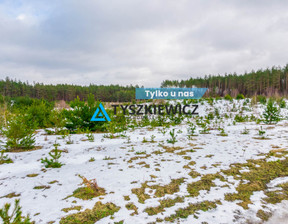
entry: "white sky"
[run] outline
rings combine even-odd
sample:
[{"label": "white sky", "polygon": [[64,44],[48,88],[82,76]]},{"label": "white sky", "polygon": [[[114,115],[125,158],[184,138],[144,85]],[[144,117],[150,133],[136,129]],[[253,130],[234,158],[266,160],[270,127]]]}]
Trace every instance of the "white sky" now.
[{"label": "white sky", "polygon": [[7,76],[24,81],[50,83],[69,83],[85,85],[94,84],[119,84],[123,85],[136,84],[148,87],[158,87],[164,79],[186,79],[210,74],[214,75],[235,72],[239,73],[274,66],[284,66],[288,61],[288,1],[249,0],[144,0],[48,0],[0,0],[0,80]]}]

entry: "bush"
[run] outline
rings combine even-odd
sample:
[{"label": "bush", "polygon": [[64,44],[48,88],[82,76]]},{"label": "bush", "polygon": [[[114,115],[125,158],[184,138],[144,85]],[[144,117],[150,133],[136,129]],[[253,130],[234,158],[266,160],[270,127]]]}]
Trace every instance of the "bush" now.
[{"label": "bush", "polygon": [[[65,125],[66,121],[65,122],[64,110],[59,111],[54,109],[55,110],[52,110],[49,116],[49,122],[51,125],[51,126],[55,128],[55,134],[59,134],[63,133],[64,130],[63,129]],[[50,133],[53,134],[53,132]]]},{"label": "bush", "polygon": [[234,99],[228,94],[226,94],[224,98],[226,100],[232,101]]},{"label": "bush", "polygon": [[7,125],[7,127],[2,129],[2,131],[3,135],[7,138],[6,147],[7,151],[21,150],[25,150],[32,149],[34,146],[35,140],[33,132],[34,132],[35,128],[35,123],[28,123],[26,117],[22,115],[18,115],[10,120]]},{"label": "bush", "polygon": [[286,100],[285,102],[284,98],[281,98],[278,103],[280,108],[286,108]]},{"label": "bush", "polygon": [[[78,130],[88,130],[93,132],[94,131],[105,131],[106,129],[104,124],[108,122],[103,121],[93,122],[90,121],[97,108],[99,107],[100,102],[96,102],[94,98],[94,95],[90,94],[88,98],[88,102],[82,101],[81,101],[78,96],[74,101],[70,102],[70,107],[71,105],[72,110],[64,110],[63,112],[66,119],[66,122],[65,127],[69,130],[74,133]],[[111,111],[107,110],[106,111],[111,117]]]},{"label": "bush", "polygon": [[264,123],[268,124],[277,123],[279,120],[280,122],[280,111],[277,107],[277,106],[274,105],[274,101],[271,99],[270,98],[267,104],[267,106],[264,113],[263,112],[264,119]]},{"label": "bush", "polygon": [[11,109],[20,109],[25,107],[25,108],[30,106],[36,101],[38,100],[36,99],[34,99],[27,96],[19,96],[21,97],[17,97],[9,98],[11,97],[6,97],[6,102],[8,102]]},{"label": "bush", "polygon": [[50,104],[44,101],[39,101],[41,102],[34,102],[31,106],[26,109],[25,110],[25,111],[27,115],[28,122],[34,122],[36,123],[38,128],[46,128],[51,126],[51,124],[49,120],[50,115],[53,108],[53,105]]},{"label": "bush", "polygon": [[238,94],[236,97],[237,100],[241,99],[245,99],[245,96],[242,94]]},{"label": "bush", "polygon": [[11,204],[7,203],[4,206],[4,208],[0,209],[0,216],[4,224],[31,224],[35,223],[31,221],[29,215],[28,215],[25,217],[22,216],[22,213],[21,208],[19,204],[19,199],[16,199],[15,202],[14,208],[10,216],[9,214],[9,210],[11,206]]},{"label": "bush", "polygon": [[257,102],[259,102],[264,105],[265,105],[267,101],[265,96],[261,95],[258,95],[257,98]]}]

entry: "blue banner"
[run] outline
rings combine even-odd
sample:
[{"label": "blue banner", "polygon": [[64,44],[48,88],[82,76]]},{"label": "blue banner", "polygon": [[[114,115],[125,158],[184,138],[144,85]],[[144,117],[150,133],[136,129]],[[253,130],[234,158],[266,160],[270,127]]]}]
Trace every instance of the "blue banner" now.
[{"label": "blue banner", "polygon": [[204,95],[207,90],[207,88],[136,88],[136,99],[199,99]]}]

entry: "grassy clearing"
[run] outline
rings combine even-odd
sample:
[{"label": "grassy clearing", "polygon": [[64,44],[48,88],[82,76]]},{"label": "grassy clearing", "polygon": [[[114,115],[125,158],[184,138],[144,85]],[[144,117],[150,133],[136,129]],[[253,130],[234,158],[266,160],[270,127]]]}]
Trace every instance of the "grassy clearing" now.
[{"label": "grassy clearing", "polygon": [[[235,180],[236,179],[240,180],[240,184],[236,187],[237,193],[231,193],[225,194],[225,200],[230,201],[240,200],[243,201],[237,204],[241,206],[245,209],[249,209],[248,205],[252,203],[251,202],[250,198],[254,191],[265,191],[267,198],[264,200],[268,203],[277,203],[283,200],[288,199],[287,189],[288,189],[286,184],[278,185],[283,189],[280,191],[269,192],[267,185],[270,181],[276,178],[288,176],[288,158],[284,157],[284,159],[275,161],[271,161],[267,162],[266,159],[250,160],[246,163],[242,164],[235,164],[231,165],[229,170],[221,171],[227,175],[233,176]],[[239,172],[244,168],[249,167],[250,172]]]},{"label": "grassy clearing", "polygon": [[69,215],[65,217],[60,220],[60,224],[73,224],[78,223],[93,224],[101,219],[110,215],[112,215],[120,209],[120,207],[117,207],[115,204],[111,203],[102,204],[101,202],[97,202],[92,209],[86,209],[85,211]]}]

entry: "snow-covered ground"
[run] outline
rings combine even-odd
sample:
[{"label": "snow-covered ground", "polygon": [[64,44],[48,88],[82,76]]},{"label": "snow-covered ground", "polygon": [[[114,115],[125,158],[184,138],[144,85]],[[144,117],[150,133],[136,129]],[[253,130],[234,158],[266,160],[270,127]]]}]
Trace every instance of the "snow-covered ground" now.
[{"label": "snow-covered ground", "polygon": [[[184,219],[180,219],[179,223],[243,223],[247,220],[258,222],[262,221],[255,216],[263,204],[261,199],[266,195],[261,191],[255,192],[251,197],[251,203],[248,210],[236,204],[240,201],[228,201],[223,199],[226,193],[234,193],[240,181],[227,176],[229,182],[223,182],[218,179],[213,180],[216,186],[211,188],[209,192],[203,189],[197,197],[188,196],[187,184],[201,180],[201,176],[194,178],[188,175],[192,169],[202,175],[213,174],[229,169],[232,163],[244,163],[250,159],[259,159],[264,157],[269,151],[278,147],[287,150],[288,144],[288,120],[283,120],[275,125],[256,124],[256,122],[233,123],[233,117],[241,110],[244,100],[234,101],[235,109],[232,102],[221,100],[211,106],[206,101],[203,105],[199,104],[200,115],[204,116],[218,108],[221,117],[225,113],[232,118],[223,118],[220,125],[229,136],[219,136],[218,124],[214,124],[215,120],[211,121],[209,127],[214,128],[209,134],[199,134],[200,126],[196,131],[198,135],[189,140],[187,136],[188,124],[183,124],[169,128],[166,134],[161,133],[162,127],[158,127],[153,130],[146,127],[126,131],[125,135],[130,137],[130,141],[126,136],[112,139],[105,138],[103,134],[94,134],[94,142],[87,141],[87,137],[81,134],[72,135],[73,144],[66,144],[67,137],[63,140],[62,136],[50,135],[46,136],[44,130],[39,130],[36,136],[36,145],[43,148],[33,151],[14,153],[7,153],[14,163],[0,165],[0,209],[6,202],[13,203],[15,198],[19,198],[24,215],[29,213],[32,219],[38,223],[59,222],[62,217],[79,211],[70,211],[66,213],[60,209],[76,206],[82,206],[81,211],[92,208],[97,201],[104,203],[111,202],[120,207],[120,210],[113,215],[101,219],[96,223],[112,223],[124,220],[124,223],[135,224],[156,222],[158,218],[163,219],[175,213],[177,209],[186,207],[191,203],[220,200],[222,204],[217,204],[216,208],[206,211],[198,211],[197,216],[191,215]],[[132,188],[140,188],[142,183],[163,186],[178,178],[185,178],[183,183],[179,185],[179,191],[172,194],[166,194],[162,197],[155,197],[155,190],[146,187],[146,193],[152,197],[140,203],[136,195],[131,192]],[[104,188],[107,194],[88,200],[83,200],[73,197],[65,198],[72,194],[75,189],[79,188],[82,181],[78,174],[90,179],[96,178],[99,186]],[[48,156],[55,142],[60,144],[59,149],[64,150],[60,159],[65,165],[60,168],[45,168],[40,159]],[[150,216],[143,210],[148,207],[155,207],[159,205],[159,200],[166,198],[172,198],[184,196],[184,201],[176,204],[155,215]],[[286,200],[279,204],[266,204],[267,208],[273,213],[277,211],[268,223],[284,223],[286,210],[280,208],[288,205]],[[249,103],[243,111],[243,115],[253,115],[259,117],[263,111],[263,105],[257,105],[253,107]],[[177,141],[174,146],[180,148],[172,153],[165,151],[165,146],[172,147],[166,140],[170,138],[169,131],[173,129],[177,135]],[[132,215],[133,211],[127,209],[125,205],[130,202],[134,203],[138,209],[138,214]],[[287,177],[270,182],[268,187],[272,188],[283,182],[288,182]],[[265,132],[266,140],[259,139],[258,131],[261,125]],[[2,197],[13,192],[20,195],[12,198]],[[50,189],[32,189],[36,186],[50,186]],[[280,109],[283,117],[287,117],[287,109]],[[250,131],[247,135],[242,134],[245,128]],[[155,136],[155,142],[150,142],[152,134]],[[34,177],[26,177],[30,174],[40,174]],[[125,201],[124,196],[129,196],[131,200]],[[149,141],[143,143],[143,137]],[[152,153],[159,150],[164,153]],[[275,160],[280,158],[272,157],[270,159]],[[248,167],[241,172],[249,171]],[[88,161],[93,157],[95,161]],[[183,150],[187,153],[180,154]]]}]

